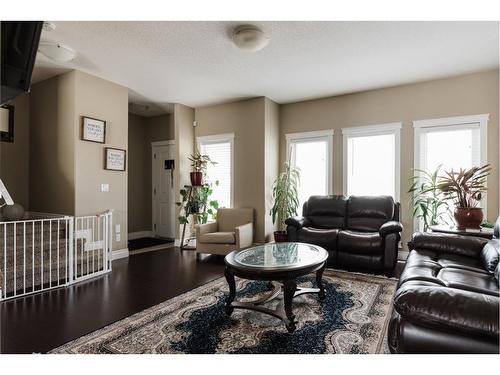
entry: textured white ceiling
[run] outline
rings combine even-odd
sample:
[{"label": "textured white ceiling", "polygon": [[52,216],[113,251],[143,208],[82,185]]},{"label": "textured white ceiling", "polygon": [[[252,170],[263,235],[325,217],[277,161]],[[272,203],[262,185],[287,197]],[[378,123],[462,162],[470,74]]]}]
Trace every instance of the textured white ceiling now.
[{"label": "textured white ceiling", "polygon": [[150,104],[149,115],[172,111],[172,103],[181,103],[194,107],[258,96],[266,96],[279,103],[286,103],[451,76],[499,67],[499,30],[497,22],[250,22],[260,27],[272,38],[266,49],[254,53],[237,49],[230,40],[231,31],[239,22],[56,22],[56,31],[42,33],[42,39],[65,43],[77,51],[78,57],[69,64],[57,64],[38,54],[34,76],[35,82],[71,69],[78,69],[120,84],[129,88],[131,102]]}]

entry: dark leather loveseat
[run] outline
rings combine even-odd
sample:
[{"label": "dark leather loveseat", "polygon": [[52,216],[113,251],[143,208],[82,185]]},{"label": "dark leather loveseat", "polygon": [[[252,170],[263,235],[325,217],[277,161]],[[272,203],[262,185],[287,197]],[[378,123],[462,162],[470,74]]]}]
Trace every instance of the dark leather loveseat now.
[{"label": "dark leather loveseat", "polygon": [[348,198],[339,194],[329,196],[311,196],[308,201],[304,204],[302,217],[295,217],[286,219],[288,241],[309,243],[324,247],[329,253],[329,266],[351,270],[358,270],[392,275],[397,261],[398,246],[402,226],[399,222],[399,203],[395,203],[391,196],[352,196]]},{"label": "dark leather loveseat", "polygon": [[388,332],[388,341],[391,352],[396,353],[499,353],[499,291],[500,217],[496,223],[493,239],[489,241],[478,237],[463,236],[432,233],[415,233],[410,244],[411,249],[394,298],[394,308]]}]

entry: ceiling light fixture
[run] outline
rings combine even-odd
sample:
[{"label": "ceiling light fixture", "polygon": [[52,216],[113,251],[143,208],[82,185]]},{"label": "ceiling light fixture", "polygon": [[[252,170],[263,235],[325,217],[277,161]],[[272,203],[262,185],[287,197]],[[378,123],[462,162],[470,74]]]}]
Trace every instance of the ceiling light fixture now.
[{"label": "ceiling light fixture", "polygon": [[242,25],[235,28],[233,32],[232,39],[235,45],[242,49],[254,52],[263,49],[269,43],[270,37],[268,36],[261,30],[255,26],[251,25]]},{"label": "ceiling light fixture", "polygon": [[55,61],[60,62],[69,62],[73,60],[77,55],[75,51],[69,47],[61,43],[50,41],[41,41],[39,44],[39,51],[45,56]]},{"label": "ceiling light fixture", "polygon": [[46,22],[43,22],[43,31],[45,31],[50,32],[55,30],[56,29],[56,25],[53,23],[48,21],[44,21]]}]

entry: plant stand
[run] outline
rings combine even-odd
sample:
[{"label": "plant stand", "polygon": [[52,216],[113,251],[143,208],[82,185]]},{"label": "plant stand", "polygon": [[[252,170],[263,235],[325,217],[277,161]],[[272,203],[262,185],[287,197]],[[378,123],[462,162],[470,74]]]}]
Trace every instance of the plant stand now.
[{"label": "plant stand", "polygon": [[[189,223],[184,223],[183,226],[182,234],[180,243],[180,247],[181,251],[186,250],[196,250],[196,246],[187,246],[191,240],[196,238],[192,236],[187,238],[185,238],[186,225]],[[186,185],[183,187],[188,190],[188,197],[187,201],[190,202],[192,198],[194,190],[203,186],[202,185],[198,186]],[[203,212],[199,213],[195,213],[189,214],[193,216],[193,226],[195,226],[196,225],[198,221],[198,217],[204,214],[207,207],[203,207]]]}]

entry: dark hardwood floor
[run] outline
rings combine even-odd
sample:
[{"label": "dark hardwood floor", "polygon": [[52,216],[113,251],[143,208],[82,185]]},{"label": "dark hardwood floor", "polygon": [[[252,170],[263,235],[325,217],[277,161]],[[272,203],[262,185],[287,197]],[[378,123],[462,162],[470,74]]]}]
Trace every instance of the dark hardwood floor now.
[{"label": "dark hardwood floor", "polygon": [[197,261],[195,252],[189,251],[181,252],[177,247],[158,251],[136,255],[113,262],[113,273],[68,287],[59,289],[0,303],[0,353],[42,353],[84,335],[192,289],[223,275],[224,263],[222,257],[209,256]]},{"label": "dark hardwood floor", "polygon": [[[113,272],[107,275],[76,284],[71,286],[0,303],[0,353],[43,353],[70,341],[204,284],[224,274],[224,262],[222,257],[206,256],[197,261],[195,252],[189,251],[181,252],[179,248],[170,248],[136,255],[113,262]],[[396,271],[396,278],[400,275],[405,259],[399,259]]]}]

